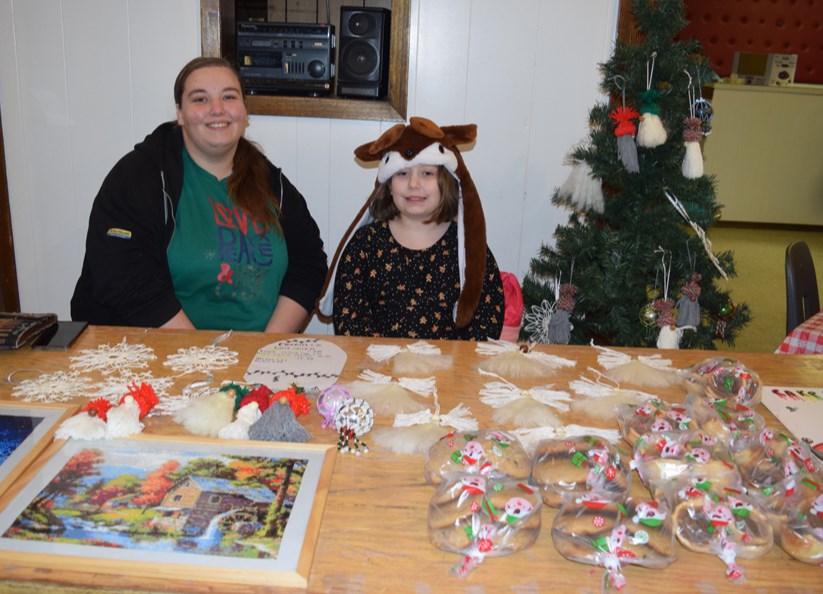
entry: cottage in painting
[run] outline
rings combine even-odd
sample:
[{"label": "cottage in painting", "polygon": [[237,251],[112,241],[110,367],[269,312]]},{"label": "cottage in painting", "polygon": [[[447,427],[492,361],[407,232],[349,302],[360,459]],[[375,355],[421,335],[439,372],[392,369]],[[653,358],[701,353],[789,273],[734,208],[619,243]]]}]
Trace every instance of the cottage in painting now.
[{"label": "cottage in painting", "polygon": [[189,537],[202,535],[213,522],[220,519],[233,522],[256,523],[265,518],[267,512],[276,496],[269,488],[237,485],[226,479],[190,476],[170,488],[157,509],[163,512],[165,520],[157,519],[156,524],[180,530]]}]

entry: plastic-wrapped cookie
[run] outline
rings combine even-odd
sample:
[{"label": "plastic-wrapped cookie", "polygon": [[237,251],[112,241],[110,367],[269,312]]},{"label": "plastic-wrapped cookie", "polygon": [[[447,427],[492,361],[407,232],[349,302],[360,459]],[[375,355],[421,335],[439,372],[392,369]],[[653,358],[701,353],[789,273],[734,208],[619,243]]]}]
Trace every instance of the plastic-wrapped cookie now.
[{"label": "plastic-wrapped cookie", "polygon": [[428,513],[428,531],[430,542],[439,549],[471,556],[498,556],[513,553],[531,546],[539,535],[541,524],[540,510],[542,503],[539,493],[523,482],[501,475],[491,474],[486,476],[475,474],[455,473],[444,478],[430,502]]},{"label": "plastic-wrapped cookie", "polygon": [[719,441],[726,443],[733,452],[748,447],[757,442],[761,432],[765,427],[765,420],[751,408],[727,399],[720,399],[693,394],[689,394],[686,398],[685,403],[701,430],[711,435]]},{"label": "plastic-wrapped cookie", "polygon": [[801,481],[798,485],[794,494],[789,500],[785,515],[775,528],[775,539],[779,546],[794,558],[800,561],[816,565],[823,565],[823,490],[819,483]]},{"label": "plastic-wrapped cookie", "polygon": [[531,458],[516,437],[502,430],[482,430],[473,432],[450,432],[435,443],[429,450],[424,466],[425,480],[432,485],[439,485],[443,476],[456,472],[463,472],[484,474],[494,471],[522,480],[527,480],[531,471]]},{"label": "plastic-wrapped cookie", "polygon": [[806,444],[784,433],[765,427],[759,434],[758,441],[751,443],[746,447],[734,452],[734,459],[746,483],[760,490],[776,486],[782,482],[805,472],[814,474],[821,472],[820,464]]},{"label": "plastic-wrapped cookie", "polygon": [[676,559],[672,518],[665,503],[627,498],[600,497],[594,492],[577,497],[567,495],[552,524],[552,538],[558,552],[569,560],[607,567],[605,588],[619,588],[626,583],[620,571],[621,566],[631,564],[654,568],[664,568]]},{"label": "plastic-wrapped cookie", "polygon": [[532,484],[539,488],[545,504],[557,508],[563,501],[564,494],[581,494],[591,491],[601,492],[623,498],[628,494],[631,484],[631,469],[629,463],[629,453],[612,444],[597,437],[583,437],[547,440],[540,443],[533,457],[532,468]]},{"label": "plastic-wrapped cookie", "polygon": [[711,357],[678,372],[684,380],[689,392],[722,400],[730,400],[753,409],[761,401],[762,393],[762,383],[758,374],[737,360],[723,357]]},{"label": "plastic-wrapped cookie", "polygon": [[772,525],[767,515],[759,506],[743,494],[722,494],[708,492],[699,497],[691,497],[678,503],[673,512],[674,527],[677,540],[687,549],[700,553],[717,555],[726,565],[726,575],[733,581],[743,580],[742,569],[735,563],[738,557],[751,559],[763,556],[770,550],[774,542]]},{"label": "plastic-wrapped cookie", "polygon": [[633,452],[633,463],[641,479],[652,491],[654,495],[667,490],[667,485],[686,477],[701,477],[715,485],[715,488],[737,487],[743,483],[740,474],[727,447],[707,434],[698,431],[688,432],[667,432],[649,433],[641,437],[635,445]]},{"label": "plastic-wrapped cookie", "polygon": [[678,404],[672,405],[658,399],[651,399],[641,405],[625,404],[618,406],[616,410],[617,421],[623,437],[633,447],[641,435],[651,432],[678,431],[684,431],[697,429],[697,424],[691,417],[687,407]]}]

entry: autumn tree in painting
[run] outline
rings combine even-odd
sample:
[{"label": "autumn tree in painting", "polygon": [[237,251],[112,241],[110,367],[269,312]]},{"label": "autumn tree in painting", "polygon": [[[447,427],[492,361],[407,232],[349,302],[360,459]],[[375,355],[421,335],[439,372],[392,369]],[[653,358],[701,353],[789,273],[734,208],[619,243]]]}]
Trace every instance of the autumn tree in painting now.
[{"label": "autumn tree in painting", "polygon": [[142,506],[145,509],[149,507],[158,505],[174,483],[172,476],[180,465],[178,461],[174,460],[169,460],[158,469],[147,474],[145,479],[141,486],[141,495],[134,497],[131,501],[136,505]]}]

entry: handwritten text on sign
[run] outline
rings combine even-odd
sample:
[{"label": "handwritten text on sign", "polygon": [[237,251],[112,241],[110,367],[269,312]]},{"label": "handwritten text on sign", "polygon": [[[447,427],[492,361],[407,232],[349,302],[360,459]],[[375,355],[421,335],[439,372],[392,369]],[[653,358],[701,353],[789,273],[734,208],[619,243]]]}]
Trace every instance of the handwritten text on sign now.
[{"label": "handwritten text on sign", "polygon": [[263,384],[275,391],[285,389],[294,384],[304,388],[308,392],[318,391],[336,383],[346,361],[346,353],[336,345],[327,341],[311,338],[295,338],[274,343],[259,349],[245,373],[244,378],[246,382]]}]

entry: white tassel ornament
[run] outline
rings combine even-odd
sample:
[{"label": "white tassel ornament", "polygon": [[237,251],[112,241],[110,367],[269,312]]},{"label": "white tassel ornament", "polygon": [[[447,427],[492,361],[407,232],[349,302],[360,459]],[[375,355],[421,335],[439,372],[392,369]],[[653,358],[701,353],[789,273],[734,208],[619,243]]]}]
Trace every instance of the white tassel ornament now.
[{"label": "white tassel ornament", "polygon": [[475,431],[479,428],[477,420],[471,417],[471,410],[461,403],[445,414],[441,414],[437,393],[433,393],[435,405],[434,411],[430,409],[410,414],[399,414],[395,416],[392,428],[383,428],[373,431],[373,441],[385,449],[396,453],[425,455],[431,447],[435,443],[453,428],[460,432]]},{"label": "white tassel ornament", "polygon": [[602,181],[594,176],[592,168],[586,162],[582,161],[574,165],[568,178],[558,190],[557,194],[559,198],[569,201],[577,210],[604,213],[604,198],[602,190]]},{"label": "white tassel ornament", "polygon": [[477,343],[476,351],[479,355],[490,356],[490,359],[482,361],[478,367],[480,370],[510,378],[537,377],[546,377],[552,375],[555,370],[562,367],[572,367],[576,366],[576,361],[544,353],[534,350],[533,346],[520,345],[506,341],[491,340]]}]

